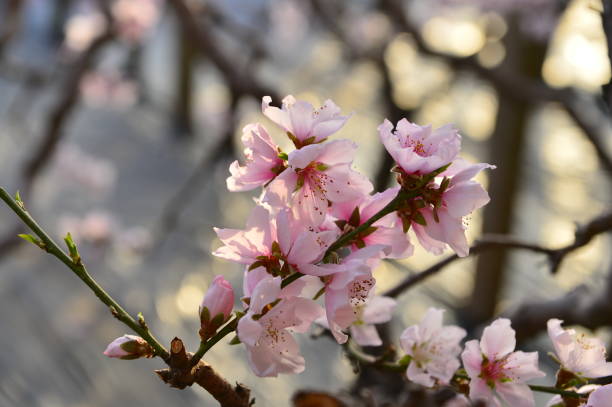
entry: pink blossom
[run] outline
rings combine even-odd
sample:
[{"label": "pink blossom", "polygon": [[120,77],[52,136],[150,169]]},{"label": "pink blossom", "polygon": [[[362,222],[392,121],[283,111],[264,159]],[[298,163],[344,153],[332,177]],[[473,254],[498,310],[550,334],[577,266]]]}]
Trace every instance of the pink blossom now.
[{"label": "pink blossom", "polygon": [[[406,213],[399,212],[400,216],[407,217],[410,221],[416,236],[422,246],[427,250],[435,254],[441,254],[447,244],[461,257],[469,255],[469,245],[465,235],[466,226],[463,219],[475,210],[487,204],[490,199],[486,190],[478,183],[470,179],[483,169],[496,167],[485,163],[470,164],[458,159],[442,176],[450,176],[444,189],[439,183],[435,183],[430,186],[429,200],[422,209],[409,208]],[[421,217],[421,221],[415,216],[417,212]]]},{"label": "pink blossom", "polygon": [[293,218],[288,210],[282,210],[276,215],[272,215],[263,206],[256,206],[251,213],[245,230],[215,228],[215,232],[224,245],[212,253],[219,257],[249,266],[249,271],[260,267],[264,268],[270,274],[275,276],[279,275],[283,277],[297,271],[307,274],[323,275],[316,265],[321,259],[327,248],[337,238],[337,233],[332,231],[319,231],[298,219]]},{"label": "pink blossom", "polygon": [[425,386],[429,387],[439,384],[448,384],[460,365],[458,356],[461,351],[460,343],[466,334],[465,330],[456,326],[443,326],[443,310],[430,307],[419,324],[408,327],[403,332],[400,338],[401,348],[412,357],[406,373],[408,379]]},{"label": "pink blossom", "polygon": [[461,138],[456,129],[449,125],[440,128],[433,131],[430,125],[426,126],[419,126],[403,118],[397,124],[397,129],[393,132],[393,124],[386,119],[378,128],[380,138],[385,147],[400,168],[407,174],[427,174],[452,162],[457,156],[460,150]]},{"label": "pink blossom", "polygon": [[515,332],[510,325],[510,319],[500,318],[485,328],[480,342],[476,340],[468,341],[462,354],[463,365],[471,379],[469,396],[473,400],[484,400],[490,402],[493,406],[502,407],[501,399],[505,403],[514,407],[534,407],[535,403],[532,392],[525,382],[545,375],[538,367],[538,352],[527,353],[519,351],[513,352],[516,344]]},{"label": "pink blossom", "polygon": [[608,407],[612,405],[612,384],[608,384],[601,387],[592,392],[589,397],[587,402],[586,407]]},{"label": "pink blossom", "polygon": [[264,193],[262,200],[274,207],[292,207],[297,217],[314,225],[320,225],[325,218],[329,203],[343,202],[356,199],[368,193],[374,188],[368,179],[350,168],[354,156],[357,148],[356,144],[347,140],[337,140],[327,143],[310,145],[291,152],[288,156],[288,168],[272,181]]},{"label": "pink blossom", "polygon": [[230,166],[230,170],[231,176],[227,178],[227,188],[231,191],[245,191],[254,189],[265,184],[275,178],[285,167],[284,162],[279,156],[280,149],[272,140],[264,127],[259,124],[248,124],[243,130],[242,141],[245,147],[244,152],[246,160],[245,166],[240,166],[238,161],[234,161]]},{"label": "pink blossom", "polygon": [[112,162],[99,158],[80,149],[78,146],[70,144],[62,147],[58,152],[57,167],[61,174],[61,178],[71,183],[77,183],[92,190],[97,193],[102,194],[106,193],[111,190],[115,183],[117,178],[117,172]]},{"label": "pink blossom", "polygon": [[103,353],[106,356],[112,358],[116,358],[128,360],[143,357],[151,357],[153,354],[153,350],[143,338],[136,336],[127,334],[116,339],[109,344]]},{"label": "pink blossom", "polygon": [[[382,341],[374,324],[381,324],[391,320],[393,311],[398,304],[393,298],[382,296],[370,296],[365,303],[356,305],[353,309],[355,312],[355,319],[349,327],[349,331],[352,339],[360,346],[382,346]],[[322,317],[315,321],[329,329],[329,326],[326,317]]]},{"label": "pink blossom", "polygon": [[[407,235],[401,228],[401,221],[396,214],[392,213],[375,222],[372,226],[353,241],[353,250],[370,245],[381,245],[390,246],[391,250],[387,257],[392,258],[404,258],[413,254],[413,247]],[[372,195],[364,195],[355,200],[334,204],[331,209],[331,214],[337,218],[335,222],[342,232],[346,232],[361,225],[381,210],[396,197],[400,187],[394,188]]]},{"label": "pink blossom", "polygon": [[112,11],[117,23],[120,36],[129,42],[134,43],[140,42],[158,20],[160,4],[158,0],[116,0],[112,7]]},{"label": "pink blossom", "polygon": [[332,134],[338,131],[344,124],[348,120],[349,116],[341,116],[339,107],[334,104],[331,100],[327,100],[319,109],[314,109],[310,103],[296,100],[293,96],[289,95],[283,99],[281,109],[269,105],[272,101],[271,97],[265,96],[262,100],[262,110],[264,115],[286,131],[288,135],[298,149],[306,145],[323,142]]},{"label": "pink blossom", "polygon": [[299,373],[303,371],[305,366],[304,358],[299,354],[299,346],[291,334],[293,332],[306,332],[314,320],[322,314],[322,309],[313,301],[302,297],[280,298],[281,290],[281,277],[267,277],[259,282],[253,292],[247,314],[238,321],[237,334],[239,338],[246,346],[249,365],[255,374],[262,377],[274,377],[281,373]]},{"label": "pink blossom", "polygon": [[[388,252],[388,247],[380,245],[366,247],[352,253],[343,259],[341,264],[323,264],[308,274],[315,275],[316,272],[329,276],[324,278],[326,280],[325,291],[326,324],[338,343],[345,343],[349,337],[342,331],[351,327],[354,323],[358,322],[371,290],[375,285],[376,281],[372,275],[370,262],[379,257],[381,249]],[[364,340],[374,340],[370,334]]]},{"label": "pink blossom", "polygon": [[356,319],[349,328],[350,336],[358,345],[365,346],[382,346],[382,341],[374,325],[384,323],[390,321],[392,316],[393,311],[398,304],[393,298],[382,296],[373,296],[363,305],[358,305],[355,307],[357,312]]},{"label": "pink blossom", "polygon": [[210,319],[214,319],[217,315],[222,315],[223,321],[227,321],[231,315],[234,303],[234,292],[230,283],[222,276],[219,275],[214,278],[212,283],[206,293],[200,306],[199,313],[207,312]]},{"label": "pink blossom", "polygon": [[606,362],[606,351],[604,343],[599,339],[586,337],[584,334],[578,335],[575,330],[571,329],[566,330],[561,327],[562,321],[558,319],[550,319],[547,324],[548,334],[554,346],[556,354],[564,369],[586,378],[595,378],[612,375],[612,362]]}]

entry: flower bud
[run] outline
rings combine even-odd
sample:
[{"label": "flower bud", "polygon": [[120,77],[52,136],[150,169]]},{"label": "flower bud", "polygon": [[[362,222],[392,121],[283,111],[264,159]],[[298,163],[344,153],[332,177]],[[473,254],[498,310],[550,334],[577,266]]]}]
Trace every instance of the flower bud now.
[{"label": "flower bud", "polygon": [[142,357],[152,357],[154,352],[150,345],[141,337],[126,334],[116,339],[109,344],[103,354],[112,358],[117,358],[126,360],[135,359]]},{"label": "flower bud", "polygon": [[223,276],[216,276],[204,297],[199,309],[201,324],[200,336],[203,340],[207,339],[213,335],[219,327],[229,319],[233,309],[234,301],[234,292],[230,283]]}]

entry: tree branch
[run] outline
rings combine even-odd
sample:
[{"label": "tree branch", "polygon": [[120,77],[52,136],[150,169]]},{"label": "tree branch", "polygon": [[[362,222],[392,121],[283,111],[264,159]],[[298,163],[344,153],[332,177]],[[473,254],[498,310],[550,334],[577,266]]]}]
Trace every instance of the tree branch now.
[{"label": "tree branch", "polygon": [[[556,273],[565,257],[577,249],[586,245],[597,235],[612,230],[612,211],[599,216],[593,219],[583,226],[576,229],[574,242],[560,248],[549,248],[536,244],[528,243],[509,236],[489,235],[477,240],[470,249],[470,255],[474,255],[486,250],[497,249],[518,249],[530,251],[537,253],[544,254],[548,257],[551,272]],[[437,273],[444,269],[445,267],[461,258],[455,254],[448,257],[438,262],[426,269],[416,274],[407,277],[382,295],[392,297],[396,297],[416,284]]]},{"label": "tree branch", "polygon": [[155,350],[155,355],[160,357],[168,364],[169,369],[155,371],[163,381],[174,387],[183,388],[197,383],[205,389],[218,400],[223,407],[247,407],[249,403],[249,391],[243,385],[238,385],[234,388],[208,365],[201,361],[192,367],[181,340],[176,338],[172,341],[170,354],[150,331],[142,316],[136,320],[91,277],[78,254],[75,246],[71,246],[71,238],[66,238],[70,254],[63,251],[36,222],[25,209],[22,200],[14,200],[4,189],[0,188],[0,197],[34,233],[40,240],[30,236],[28,240],[55,257],[67,266],[79,279],[85,283],[101,302],[109,308],[113,316],[130,328],[147,342]]}]

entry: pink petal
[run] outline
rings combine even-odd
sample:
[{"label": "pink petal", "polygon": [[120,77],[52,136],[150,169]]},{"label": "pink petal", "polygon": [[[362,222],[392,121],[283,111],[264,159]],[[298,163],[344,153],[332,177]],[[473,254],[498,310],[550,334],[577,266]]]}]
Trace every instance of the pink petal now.
[{"label": "pink petal", "polygon": [[498,360],[509,354],[514,350],[516,345],[515,332],[511,327],[511,320],[504,318],[498,318],[490,325],[484,329],[480,344],[482,352],[486,355],[489,360]]},{"label": "pink petal", "polygon": [[382,345],[382,341],[374,325],[365,324],[361,325],[356,325],[354,324],[350,326],[350,331],[352,339],[360,346],[378,346]]}]

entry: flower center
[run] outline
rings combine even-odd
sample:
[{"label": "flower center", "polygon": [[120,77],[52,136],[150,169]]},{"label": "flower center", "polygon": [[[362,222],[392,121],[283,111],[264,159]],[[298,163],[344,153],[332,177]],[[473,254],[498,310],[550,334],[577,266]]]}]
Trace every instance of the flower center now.
[{"label": "flower center", "polygon": [[485,358],[482,364],[481,371],[479,377],[485,381],[489,387],[494,388],[496,382],[503,382],[509,380],[505,374],[506,368],[505,369],[506,360],[504,359],[491,361]]}]

